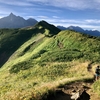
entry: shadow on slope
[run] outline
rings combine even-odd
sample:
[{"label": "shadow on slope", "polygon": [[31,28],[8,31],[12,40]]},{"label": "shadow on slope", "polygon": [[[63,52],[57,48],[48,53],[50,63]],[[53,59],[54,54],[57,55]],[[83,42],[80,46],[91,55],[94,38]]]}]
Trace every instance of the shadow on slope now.
[{"label": "shadow on slope", "polygon": [[[9,58],[20,46],[32,37],[39,33],[44,34],[44,35],[50,37],[48,36],[52,36],[58,33],[60,30],[56,27],[47,23],[48,22],[42,21],[38,23],[34,26],[29,28],[19,29],[1,29],[0,32],[0,67],[2,67],[2,66]],[[28,46],[24,52],[27,52],[25,51],[29,50],[30,46],[29,47]],[[32,46],[34,44],[33,42]],[[43,28],[40,28],[41,27]]]},{"label": "shadow on slope", "polygon": [[[44,98],[41,100],[90,100],[90,94],[88,92],[91,88],[91,86],[93,82],[90,78],[89,80],[82,81],[78,81],[70,83],[60,87],[56,88],[54,93],[51,93],[51,94],[46,97],[48,98]],[[71,98],[73,95],[74,99]]]},{"label": "shadow on slope", "polygon": [[18,30],[18,28],[16,33],[16,30],[13,30],[13,31],[9,29],[4,29],[1,31],[5,32],[2,34],[6,36],[4,37],[3,37],[1,41],[0,42],[1,42],[0,55],[0,66],[2,66],[9,58],[24,42],[28,40],[34,35],[37,34],[33,31],[35,30]]}]

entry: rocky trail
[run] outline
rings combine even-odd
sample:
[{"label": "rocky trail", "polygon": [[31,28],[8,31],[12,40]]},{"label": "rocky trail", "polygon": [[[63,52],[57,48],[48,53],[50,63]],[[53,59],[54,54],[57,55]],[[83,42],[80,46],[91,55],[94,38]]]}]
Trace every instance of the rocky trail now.
[{"label": "rocky trail", "polygon": [[[94,84],[93,79],[87,79],[89,80],[81,81],[77,81],[67,84],[63,85],[65,86],[58,87],[55,89],[55,93],[48,96],[46,100],[100,100],[100,96],[94,92],[93,93],[92,87],[91,89],[93,82]],[[90,73],[92,71],[87,68]],[[89,68],[91,67],[89,66],[88,66]]]},{"label": "rocky trail", "polygon": [[100,100],[100,97],[95,93],[93,91],[91,87],[93,83],[93,80],[89,80],[85,81],[79,81],[64,85],[64,86],[56,88],[55,90],[55,94],[49,95],[46,100]]}]

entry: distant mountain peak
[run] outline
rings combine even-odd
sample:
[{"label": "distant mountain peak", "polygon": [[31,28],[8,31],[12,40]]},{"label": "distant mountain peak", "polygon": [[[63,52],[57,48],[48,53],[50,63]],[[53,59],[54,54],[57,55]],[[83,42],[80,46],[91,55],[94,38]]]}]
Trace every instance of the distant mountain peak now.
[{"label": "distant mountain peak", "polygon": [[93,36],[97,36],[95,37],[99,36],[100,38],[100,31],[96,30],[97,29],[89,30],[85,30],[82,28],[78,26],[68,26],[70,27],[57,26],[59,29],[64,30],[72,30],[86,34]]},{"label": "distant mountain peak", "polygon": [[17,16],[12,13],[12,12],[8,15],[11,16]]},{"label": "distant mountain peak", "polygon": [[11,13],[9,15],[0,19],[0,28],[21,28],[29,26],[32,26],[36,24],[38,22],[34,19],[26,20],[22,17],[14,15],[11,11]]}]

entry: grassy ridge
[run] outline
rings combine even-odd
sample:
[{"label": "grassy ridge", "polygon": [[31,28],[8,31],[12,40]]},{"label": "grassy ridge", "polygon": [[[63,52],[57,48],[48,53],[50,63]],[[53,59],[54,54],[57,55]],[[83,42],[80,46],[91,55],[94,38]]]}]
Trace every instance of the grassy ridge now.
[{"label": "grassy ridge", "polygon": [[[35,36],[35,35],[40,33],[43,34],[48,37],[48,36],[52,36],[58,33],[60,30],[54,26],[47,23],[48,22],[42,21],[38,23],[35,25],[36,26],[20,29],[0,29],[0,67],[4,64],[13,53],[24,43],[30,39],[31,39],[31,37]],[[53,31],[54,30],[56,31]]]},{"label": "grassy ridge", "polygon": [[[92,37],[88,35],[81,34],[77,32],[71,31],[61,31],[59,34],[55,33],[53,37],[51,33],[47,33],[51,31],[47,28],[43,29],[44,24],[40,24],[36,26],[34,31],[34,27],[32,30],[28,28],[29,29],[20,30],[21,32],[24,31],[23,33],[29,33],[29,31],[32,31],[31,37],[21,45],[20,45],[18,49],[16,49],[12,56],[10,56],[9,60],[6,62],[0,70],[0,77],[1,75],[0,82],[0,91],[1,89],[0,96],[0,100],[7,100],[5,99],[12,100],[31,100],[29,99],[37,100],[41,98],[42,98],[43,94],[47,92],[50,88],[50,87],[54,87],[60,85],[59,81],[68,78],[72,78],[74,77],[79,79],[83,77],[91,78],[91,74],[87,72],[87,67],[90,62],[100,63],[99,62],[99,58],[100,50],[99,52],[100,44],[100,39],[95,37]],[[18,37],[16,36],[14,40],[15,41],[16,40],[17,42]],[[39,33],[34,35],[33,34],[34,32]],[[51,30],[52,34],[54,31]],[[14,35],[9,35],[12,36]],[[5,44],[6,46],[6,41]],[[53,85],[51,84],[54,83]]]}]

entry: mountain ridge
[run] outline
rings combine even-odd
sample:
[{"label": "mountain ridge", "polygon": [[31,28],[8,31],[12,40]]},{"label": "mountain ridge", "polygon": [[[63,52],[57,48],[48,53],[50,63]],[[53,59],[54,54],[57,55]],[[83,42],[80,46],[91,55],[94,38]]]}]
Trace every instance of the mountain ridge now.
[{"label": "mountain ridge", "polygon": [[[0,19],[0,29],[5,28],[23,28],[27,27],[34,26],[38,21],[32,18],[30,18],[26,20],[22,17],[14,15],[15,14],[11,13],[9,15]],[[83,33],[88,34],[92,36],[100,36],[100,32],[97,30],[85,30],[78,26],[71,26],[67,27],[61,26],[57,26],[57,28],[59,28],[61,30],[72,30]]]},{"label": "mountain ridge", "polygon": [[32,18],[30,18],[26,20],[22,17],[14,15],[15,14],[11,13],[9,15],[0,19],[0,28],[21,28],[29,26],[31,26],[35,25],[38,21]]},{"label": "mountain ridge", "polygon": [[97,36],[96,37],[100,36],[100,31],[96,30],[85,30],[82,28],[78,26],[71,26],[67,27],[61,26],[57,26],[59,29],[64,30],[72,30],[83,33],[93,36]]},{"label": "mountain ridge", "polygon": [[[1,53],[0,51],[0,66],[4,64],[12,54],[13,53],[14,53],[16,49],[17,49],[26,41],[27,41],[33,36],[40,33],[47,37],[49,37],[55,35],[60,32],[60,29],[59,29],[53,25],[50,24],[44,21],[41,21],[39,22],[35,25],[27,28],[26,26],[26,28],[18,29],[1,29],[0,32],[1,39],[0,40],[0,44],[1,42],[0,47],[1,45],[0,49]],[[8,53],[9,51],[10,49],[10,53]]]}]

